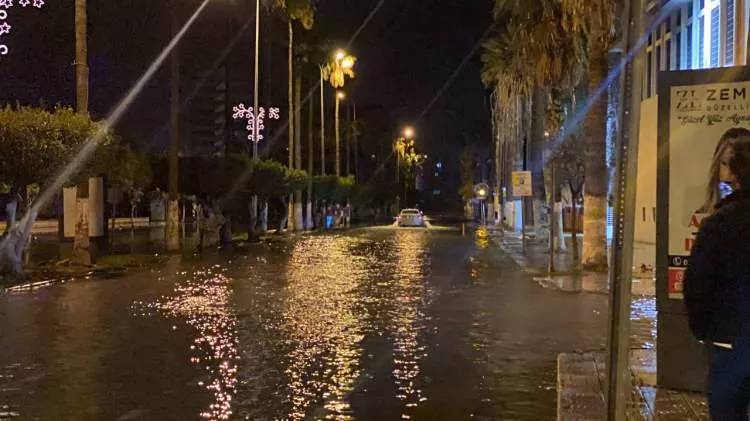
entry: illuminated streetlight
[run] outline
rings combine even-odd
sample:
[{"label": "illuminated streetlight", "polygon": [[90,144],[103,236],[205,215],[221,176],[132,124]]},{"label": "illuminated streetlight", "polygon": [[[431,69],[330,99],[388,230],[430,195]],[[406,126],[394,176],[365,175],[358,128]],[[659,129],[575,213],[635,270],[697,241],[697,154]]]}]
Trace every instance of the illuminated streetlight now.
[{"label": "illuminated streetlight", "polygon": [[415,133],[414,129],[411,127],[406,127],[403,132],[404,137],[408,138],[406,139],[411,139],[414,137]]},{"label": "illuminated streetlight", "polygon": [[343,50],[340,49],[336,51],[335,56],[336,60],[340,61],[344,59],[347,55],[347,53]]},{"label": "illuminated streetlight", "polygon": [[355,58],[351,56],[347,56],[342,59],[341,60],[341,65],[343,69],[349,70],[353,68],[355,64]]},{"label": "illuminated streetlight", "polygon": [[337,98],[340,100],[344,100],[346,98],[346,94],[342,91],[338,91],[337,94]]}]

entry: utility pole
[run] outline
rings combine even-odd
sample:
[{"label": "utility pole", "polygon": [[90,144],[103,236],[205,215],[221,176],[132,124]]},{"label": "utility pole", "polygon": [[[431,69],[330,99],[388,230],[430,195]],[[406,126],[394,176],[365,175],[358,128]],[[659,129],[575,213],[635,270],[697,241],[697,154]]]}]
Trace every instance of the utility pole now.
[{"label": "utility pole", "polygon": [[[75,0],[75,49],[76,97],[76,111],[84,115],[88,115],[89,87],[89,70],[87,62],[87,0]],[[87,178],[76,187],[76,225],[74,241],[74,260],[78,263],[86,265],[91,264],[91,247],[89,233],[89,184]]]},{"label": "utility pole", "polygon": [[641,35],[644,29],[643,0],[632,0],[626,3],[625,15],[629,19],[624,31],[625,47],[619,69],[625,72],[620,80],[621,88],[621,95],[619,119],[621,123],[617,141],[617,174],[614,235],[610,271],[610,285],[607,374],[606,400],[607,404],[607,421],[623,421],[627,419],[627,406],[631,385],[629,344],[634,226],[635,222],[635,205],[640,116],[640,90],[643,74],[643,55]]},{"label": "utility pole", "polygon": [[[255,115],[253,121],[253,134],[252,157],[253,161],[258,160],[258,127],[259,121],[258,117],[259,103],[259,74],[260,40],[260,27],[261,17],[260,0],[256,0],[255,34],[255,46],[254,69],[254,76],[253,111]],[[257,212],[257,196],[253,196],[253,202],[256,203],[254,207]]]},{"label": "utility pole", "polygon": [[88,113],[89,90],[89,68],[87,62],[87,0],[75,0],[75,46],[76,50],[75,59],[76,85],[76,112],[83,114]]},{"label": "utility pole", "polygon": [[[261,15],[260,0],[256,0],[255,33],[254,79],[253,106],[254,119],[253,120],[253,131],[252,160],[255,164],[258,159],[258,141],[257,143],[258,129],[259,91],[259,73],[260,51],[260,31]],[[255,226],[258,219],[258,196],[254,194],[251,198],[250,209],[250,225],[248,232],[249,241],[254,241]],[[227,79],[227,87],[229,82]]]},{"label": "utility pole", "polygon": [[343,95],[340,91],[336,94],[335,111],[335,137],[336,143],[335,160],[336,158],[335,167],[335,173],[337,177],[341,177],[340,146],[340,103]]},{"label": "utility pole", "polygon": [[[170,132],[169,155],[169,194],[166,221],[166,242],[168,251],[175,251],[179,249],[179,175],[180,123],[179,119],[180,105],[180,64],[179,49],[177,45],[171,53],[170,74]],[[171,32],[174,39],[179,31],[178,4],[174,0],[171,5]]]}]

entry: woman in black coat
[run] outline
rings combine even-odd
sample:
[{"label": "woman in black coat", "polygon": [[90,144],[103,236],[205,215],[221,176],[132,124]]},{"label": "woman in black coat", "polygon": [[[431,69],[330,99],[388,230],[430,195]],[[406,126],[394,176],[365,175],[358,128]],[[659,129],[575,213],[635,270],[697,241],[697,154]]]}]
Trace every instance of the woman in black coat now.
[{"label": "woman in black coat", "polygon": [[685,300],[691,329],[696,338],[708,347],[710,359],[709,404],[712,419],[719,421],[748,420],[748,410],[750,406],[750,131],[743,129],[732,129],[723,136],[715,153],[712,169],[710,192],[717,191],[719,182],[731,187],[734,192],[722,199],[714,197],[707,200],[716,202],[711,209],[703,209],[711,214],[702,223],[690,258],[685,280]]}]

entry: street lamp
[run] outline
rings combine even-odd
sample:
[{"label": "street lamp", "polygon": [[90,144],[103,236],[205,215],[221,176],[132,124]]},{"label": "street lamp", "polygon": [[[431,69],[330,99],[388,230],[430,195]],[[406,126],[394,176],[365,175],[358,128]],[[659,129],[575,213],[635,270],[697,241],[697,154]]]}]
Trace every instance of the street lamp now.
[{"label": "street lamp", "polygon": [[353,69],[353,68],[355,64],[355,59],[351,56],[347,56],[341,59],[341,67],[347,70]]},{"label": "street lamp", "polygon": [[336,124],[335,127],[336,149],[335,158],[336,160],[335,165],[335,173],[337,177],[341,177],[341,173],[340,150],[340,103],[346,98],[346,94],[342,91],[338,90],[336,94],[335,111],[335,120]]},{"label": "street lamp", "polygon": [[414,129],[410,126],[406,126],[408,127],[404,128],[403,133],[404,137],[408,139],[413,139],[415,134],[415,133]]}]

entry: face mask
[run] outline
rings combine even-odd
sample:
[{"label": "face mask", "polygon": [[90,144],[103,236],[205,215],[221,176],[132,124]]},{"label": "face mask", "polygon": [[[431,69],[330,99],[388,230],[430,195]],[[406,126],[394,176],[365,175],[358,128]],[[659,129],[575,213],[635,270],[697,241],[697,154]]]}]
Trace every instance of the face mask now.
[{"label": "face mask", "polygon": [[720,197],[723,199],[732,194],[734,190],[732,188],[729,184],[724,182],[720,182],[719,187]]}]

